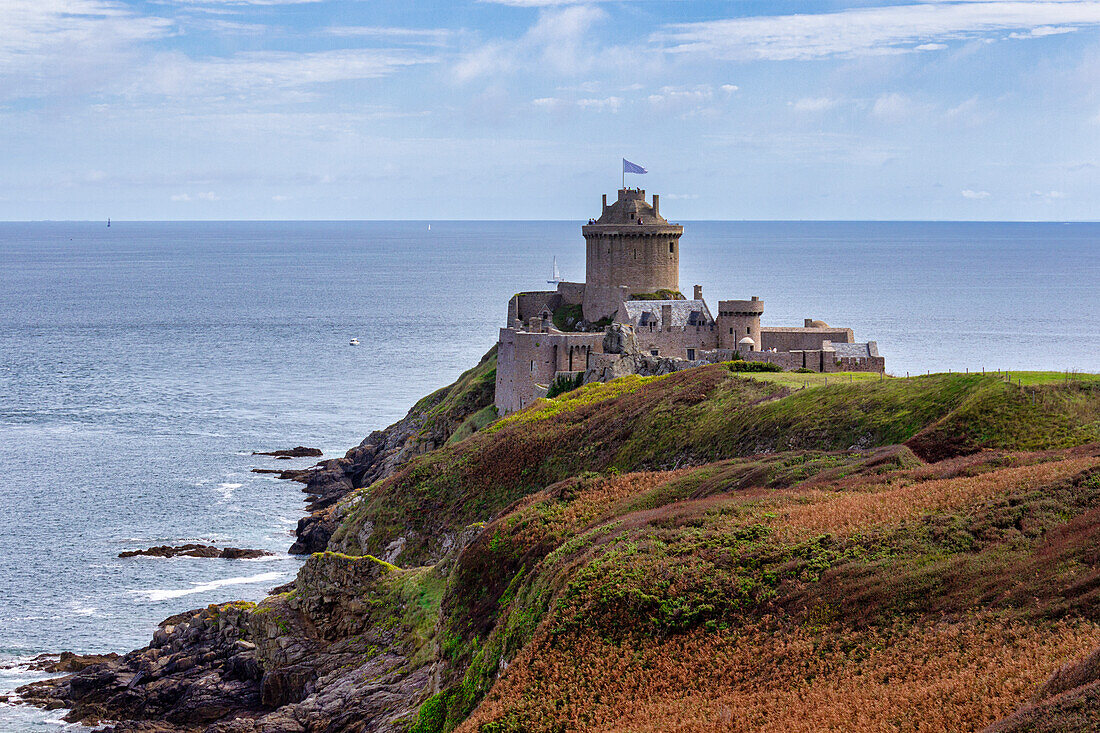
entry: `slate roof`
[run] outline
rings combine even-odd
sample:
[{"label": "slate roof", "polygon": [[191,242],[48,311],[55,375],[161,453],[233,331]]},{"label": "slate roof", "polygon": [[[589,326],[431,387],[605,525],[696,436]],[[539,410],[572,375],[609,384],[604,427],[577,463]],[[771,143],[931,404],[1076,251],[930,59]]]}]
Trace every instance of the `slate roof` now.
[{"label": "slate roof", "polygon": [[[653,322],[655,328],[665,328],[666,324],[661,323],[662,306],[671,305],[671,314],[672,326],[676,328],[683,328],[696,325],[707,326],[714,322],[705,301],[701,300],[643,300],[625,301],[628,322],[637,327]],[[648,314],[645,318],[643,323],[643,314]]]},{"label": "slate roof", "polygon": [[837,358],[846,357],[853,357],[866,358],[878,355],[875,342],[868,342],[866,343],[833,343],[831,344]]}]

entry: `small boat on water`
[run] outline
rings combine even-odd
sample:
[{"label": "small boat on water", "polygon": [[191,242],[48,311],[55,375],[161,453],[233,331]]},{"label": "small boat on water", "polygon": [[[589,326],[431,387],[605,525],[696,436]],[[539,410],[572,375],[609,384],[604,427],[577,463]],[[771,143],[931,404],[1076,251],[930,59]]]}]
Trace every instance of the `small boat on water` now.
[{"label": "small boat on water", "polygon": [[553,271],[552,278],[547,281],[548,284],[556,285],[562,282],[562,280],[556,259],[554,256],[553,263]]},{"label": "small boat on water", "polygon": [[352,338],[349,343],[350,346],[356,346],[360,345],[360,341],[356,338]]}]

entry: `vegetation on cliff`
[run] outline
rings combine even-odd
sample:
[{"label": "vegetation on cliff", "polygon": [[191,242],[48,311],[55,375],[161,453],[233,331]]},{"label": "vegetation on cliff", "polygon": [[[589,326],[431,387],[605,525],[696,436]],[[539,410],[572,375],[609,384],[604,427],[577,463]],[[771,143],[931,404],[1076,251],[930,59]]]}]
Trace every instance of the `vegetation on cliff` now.
[{"label": "vegetation on cliff", "polygon": [[313,554],[290,592],[270,597],[234,626],[231,669],[247,669],[252,654],[263,670],[253,696],[261,701],[233,731],[275,730],[285,720],[305,731],[413,730],[418,733],[601,730],[976,730],[1000,721],[998,730],[1065,730],[1100,725],[1100,652],[1100,561],[1100,381],[948,374],[902,379],[856,376],[739,372],[727,365],[708,365],[664,376],[586,385],[503,418],[402,463],[390,474],[343,497],[333,513],[340,518],[325,553]]}]

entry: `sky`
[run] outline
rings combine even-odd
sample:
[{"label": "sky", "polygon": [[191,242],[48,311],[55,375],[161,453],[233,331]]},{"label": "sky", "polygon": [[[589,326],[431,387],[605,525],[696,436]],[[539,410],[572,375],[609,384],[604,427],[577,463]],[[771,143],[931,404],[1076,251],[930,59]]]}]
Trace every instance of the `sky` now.
[{"label": "sky", "polygon": [[0,0],[0,220],[79,219],[585,219],[599,214],[599,197],[620,187],[623,156],[649,169],[627,181],[662,195],[662,213],[675,220],[730,219],[1100,220],[1100,0],[816,0],[608,0]]}]

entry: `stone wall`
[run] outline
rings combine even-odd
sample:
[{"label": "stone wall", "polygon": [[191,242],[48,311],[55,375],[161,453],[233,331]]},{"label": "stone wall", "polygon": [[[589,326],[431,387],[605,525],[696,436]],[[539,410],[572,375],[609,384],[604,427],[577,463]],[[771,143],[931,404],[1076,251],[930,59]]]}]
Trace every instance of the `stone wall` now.
[{"label": "stone wall", "polygon": [[762,327],[761,332],[761,342],[759,346],[762,350],[767,351],[773,348],[780,352],[806,350],[819,350],[823,348],[824,342],[829,341],[835,343],[854,343],[854,335],[852,329],[834,328],[788,328]]},{"label": "stone wall", "polygon": [[496,384],[495,406],[502,415],[521,409],[543,395],[557,373],[576,371],[586,368],[588,353],[602,351],[603,333],[535,332],[506,328],[500,330]]},{"label": "stone wall", "polygon": [[652,351],[657,351],[656,356],[689,359],[689,349],[693,350],[697,358],[701,358],[700,354],[704,351],[716,348],[718,336],[714,324],[700,326],[687,326],[683,328],[662,329],[658,327],[639,327],[634,329],[639,350],[642,354],[653,355]]}]

